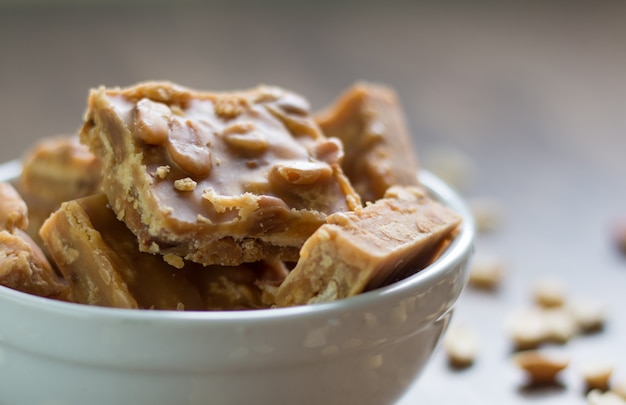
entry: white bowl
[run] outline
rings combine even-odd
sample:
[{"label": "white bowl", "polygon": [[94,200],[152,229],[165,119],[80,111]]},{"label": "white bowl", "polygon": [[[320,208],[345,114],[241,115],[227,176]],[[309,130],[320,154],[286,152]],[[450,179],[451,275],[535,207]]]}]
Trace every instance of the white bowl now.
[{"label": "white bowl", "polygon": [[0,404],[83,405],[273,404],[389,404],[400,398],[418,376],[435,349],[450,319],[454,305],[467,281],[469,259],[473,251],[474,225],[467,207],[451,189],[429,173],[421,172],[420,179],[433,195],[459,213],[464,221],[460,234],[437,261],[420,272],[386,287],[336,302],[288,308],[231,312],[190,312],[131,310],[96,307],[53,301],[0,287]]}]

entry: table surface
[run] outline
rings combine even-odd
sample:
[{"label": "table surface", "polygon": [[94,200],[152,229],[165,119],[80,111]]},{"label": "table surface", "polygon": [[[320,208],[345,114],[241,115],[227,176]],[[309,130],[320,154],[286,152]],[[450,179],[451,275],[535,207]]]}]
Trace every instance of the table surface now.
[{"label": "table surface", "polygon": [[[467,198],[488,197],[500,203],[504,213],[502,227],[477,239],[477,254],[495,254],[505,262],[505,278],[499,292],[488,294],[466,289],[460,301],[453,321],[468,325],[481,337],[477,364],[463,371],[450,371],[441,351],[399,404],[584,404],[583,386],[577,367],[593,359],[613,361],[616,379],[626,380],[626,324],[622,310],[626,305],[626,259],[612,246],[609,229],[615,219],[626,215],[626,31],[624,3],[528,2],[502,5],[448,1],[436,5],[417,2],[341,2],[235,1],[132,3],[128,5],[91,1],[88,6],[31,1],[19,4],[5,0],[0,5],[0,162],[17,157],[38,138],[76,131],[81,124],[88,88],[100,85],[128,85],[145,79],[166,79],[197,88],[222,90],[247,87],[260,83],[277,84],[307,95],[315,109],[325,106],[354,81],[362,79],[385,83],[395,88],[403,102],[418,156],[424,167],[435,167],[434,157],[453,152],[464,156],[472,173],[459,189]],[[536,390],[526,387],[524,376],[510,363],[511,346],[502,322],[514,310],[531,306],[530,290],[543,275],[563,278],[570,296],[590,297],[606,305],[608,322],[603,333],[577,338],[556,349],[570,354],[572,363],[562,376],[562,386]]]}]

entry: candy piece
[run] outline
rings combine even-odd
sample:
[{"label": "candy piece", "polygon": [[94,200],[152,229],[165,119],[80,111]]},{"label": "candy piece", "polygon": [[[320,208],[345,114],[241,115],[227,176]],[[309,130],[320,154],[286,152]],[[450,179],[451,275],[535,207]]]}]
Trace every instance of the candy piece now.
[{"label": "candy piece", "polygon": [[449,328],[443,341],[443,347],[448,358],[449,363],[452,368],[461,369],[471,366],[474,362],[477,355],[479,343],[478,336],[474,330],[466,325],[453,324]]},{"label": "candy piece", "polygon": [[353,212],[339,213],[329,216],[328,223],[319,228],[307,241],[301,249],[299,261],[280,287],[276,299],[278,306],[298,305],[334,300],[349,297],[364,291],[374,289],[387,283],[418,271],[432,261],[439,245],[459,226],[461,220],[458,215],[429,197],[418,187],[391,187],[384,198]]},{"label": "candy piece", "polygon": [[477,253],[473,260],[470,268],[469,285],[475,288],[479,289],[492,291],[497,289],[501,283],[504,273],[504,265],[502,259],[496,256],[481,254]]},{"label": "candy piece", "polygon": [[[204,266],[192,262],[185,263],[179,258],[183,268],[177,268],[167,263],[162,256],[139,252],[136,239],[123,223],[117,220],[112,210],[108,207],[106,197],[102,194],[65,203],[42,227],[42,236],[61,271],[72,286],[76,301],[84,304],[128,308],[183,310],[224,310],[268,307],[274,303],[264,299],[264,287],[258,283],[280,282],[286,273],[281,264],[252,263],[234,267]],[[171,261],[176,262],[176,257],[171,257]]]},{"label": "candy piece", "polygon": [[163,262],[163,258],[146,254],[135,254],[136,248],[135,238],[127,238],[128,232],[124,224],[118,221],[113,213],[107,206],[106,197],[102,194],[66,203],[44,223],[41,233],[43,240],[62,273],[73,289],[75,301],[84,304],[125,308],[184,309],[203,309],[203,303],[196,289],[183,277],[177,277],[177,269]]},{"label": "candy piece", "polygon": [[42,252],[27,234],[21,231],[28,225],[26,205],[14,188],[9,183],[0,183],[0,284],[13,289],[39,296],[69,300],[69,291],[67,286],[50,265]]},{"label": "candy piece", "polygon": [[8,183],[4,182],[0,184],[0,229],[11,231],[18,229],[24,230],[28,225],[28,210],[26,204],[16,190]]},{"label": "candy piece", "polygon": [[326,138],[309,116],[307,101],[292,93],[275,87],[263,87],[236,93],[215,93],[197,92],[168,83],[145,83],[126,89],[98,89],[91,92],[86,119],[80,137],[105,164],[104,190],[114,210],[137,237],[142,251],[176,256],[207,265],[215,264],[232,265],[264,259],[296,261],[301,244],[325,221],[328,214],[360,207],[360,199],[338,166],[343,152],[338,142]]},{"label": "candy piece", "polygon": [[102,166],[99,160],[90,152],[86,146],[80,144],[77,136],[60,136],[42,140],[26,153],[23,159],[23,170],[15,185],[28,206],[29,227],[25,231],[41,246],[39,230],[44,221],[65,202],[97,193],[99,189]]},{"label": "candy piece", "polygon": [[327,136],[340,138],[345,147],[345,157],[342,167],[356,190],[365,201],[374,201],[382,197],[387,189],[393,185],[418,185],[416,174],[418,166],[404,116],[394,91],[384,86],[367,83],[358,83],[341,95],[334,105],[316,117],[317,122]]}]

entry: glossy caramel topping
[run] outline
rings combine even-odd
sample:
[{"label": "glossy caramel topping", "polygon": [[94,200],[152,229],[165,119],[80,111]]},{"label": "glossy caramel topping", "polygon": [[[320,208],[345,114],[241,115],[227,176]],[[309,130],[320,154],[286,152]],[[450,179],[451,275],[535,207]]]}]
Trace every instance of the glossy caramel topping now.
[{"label": "glossy caramel topping", "polygon": [[[291,184],[317,184],[323,193],[330,185],[328,180],[333,171],[332,167],[342,156],[341,145],[334,140],[324,139],[310,119],[300,117],[308,111],[307,103],[300,97],[276,88],[260,88],[238,96],[205,94],[194,99],[172,100],[170,106],[144,97],[136,101],[123,95],[107,96],[118,114],[126,119],[135,136],[149,146],[159,146],[159,149],[151,149],[143,156],[149,171],[154,172],[166,162],[172,169],[167,178],[168,186],[157,185],[157,193],[166,200],[175,200],[173,182],[182,178],[188,177],[199,183],[194,197],[185,197],[187,202],[198,204],[192,209],[211,219],[202,195],[209,186],[218,195],[239,196],[247,192],[271,195],[281,199],[291,208],[327,211],[344,210],[348,208],[344,198],[333,196],[323,205],[301,199],[297,189],[291,189]],[[291,119],[286,111],[297,111],[297,128],[307,128],[291,134],[280,121]],[[303,135],[311,138],[303,141],[296,136]],[[176,209],[185,220],[196,216],[186,216]],[[229,111],[237,106],[238,115]],[[177,115],[172,112],[171,106],[176,106]]]}]

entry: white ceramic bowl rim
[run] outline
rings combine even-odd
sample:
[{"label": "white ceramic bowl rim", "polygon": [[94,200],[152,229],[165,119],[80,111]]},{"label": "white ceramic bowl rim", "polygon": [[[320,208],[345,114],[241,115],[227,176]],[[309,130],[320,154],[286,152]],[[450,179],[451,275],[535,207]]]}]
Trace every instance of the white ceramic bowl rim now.
[{"label": "white ceramic bowl rim", "polygon": [[[469,209],[457,193],[442,181],[428,171],[421,170],[418,175],[420,181],[433,196],[457,212],[464,219],[460,232],[450,245],[435,262],[411,276],[384,287],[363,293],[353,297],[332,302],[293,307],[253,310],[223,311],[205,311],[191,312],[159,310],[157,311],[124,309],[92,306],[58,301],[35,296],[0,286],[0,298],[54,314],[63,313],[83,317],[105,319],[145,320],[176,323],[185,322],[252,323],[291,318],[300,318],[318,315],[322,313],[330,314],[339,311],[344,311],[371,304],[372,301],[404,295],[419,288],[423,284],[429,284],[445,276],[446,271],[452,267],[454,263],[462,259],[467,251],[473,248],[475,226]],[[0,181],[11,181],[18,177],[22,167],[19,161],[11,161],[0,165]]]}]

